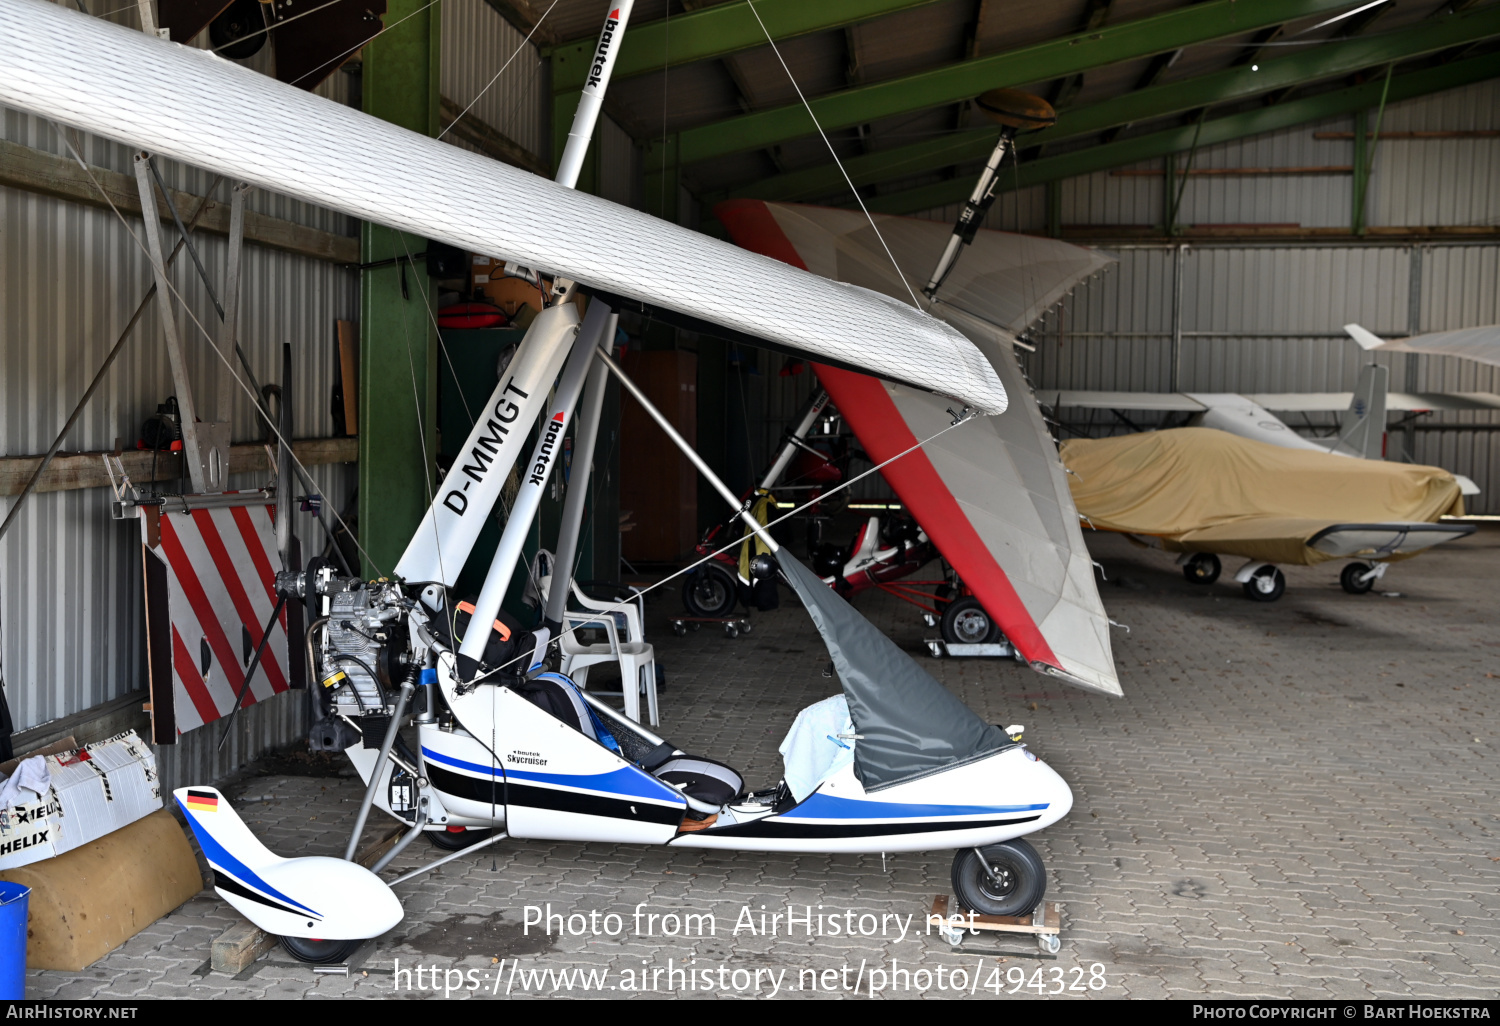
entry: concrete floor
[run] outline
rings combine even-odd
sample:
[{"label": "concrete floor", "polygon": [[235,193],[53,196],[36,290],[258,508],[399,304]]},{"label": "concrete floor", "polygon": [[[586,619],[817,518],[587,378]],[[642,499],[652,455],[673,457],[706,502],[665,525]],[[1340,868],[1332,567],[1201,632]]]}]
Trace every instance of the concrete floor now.
[{"label": "concrete floor", "polygon": [[[1500,530],[1489,530],[1392,569],[1375,595],[1347,596],[1337,585],[1337,564],[1288,571],[1289,590],[1278,604],[1250,603],[1235,584],[1188,585],[1169,557],[1104,535],[1093,545],[1110,578],[1100,587],[1110,616],[1131,629],[1112,638],[1126,697],[1114,701],[1051,683],[1011,662],[931,660],[920,654],[927,631],[910,607],[878,594],[856,604],[990,722],[1026,724],[1026,741],[1073,785],[1076,805],[1067,819],[1032,839],[1049,865],[1049,898],[1063,903],[1063,948],[1055,961],[1041,959],[1034,943],[976,938],[961,951],[920,933],[923,912],[948,885],[950,852],[858,857],[715,853],[508,840],[400,888],[407,920],[354,956],[351,977],[319,976],[276,950],[237,978],[208,971],[209,944],[235,917],[215,893],[205,892],[83,973],[31,972],[28,997],[423,996],[456,984],[454,995],[584,996],[597,990],[572,971],[595,971],[605,993],[668,988],[666,970],[692,968],[697,990],[676,980],[676,996],[843,997],[884,981],[886,996],[1036,996],[1038,989],[1079,997],[1494,998],[1500,995],[1500,761],[1500,610],[1492,595],[1500,570]],[[754,634],[731,641],[706,630],[676,639],[665,625],[678,599],[662,593],[648,609],[648,632],[668,670],[661,733],[681,746],[739,766],[754,787],[779,779],[778,744],[798,708],[834,692],[819,639],[798,606],[756,616]],[[250,825],[280,854],[334,853],[341,848],[359,791],[347,776],[292,776],[284,769],[238,781],[230,792]],[[912,916],[913,934],[848,937],[732,933],[743,908],[835,914]],[[525,905],[625,916],[622,936],[548,936],[522,930]],[[639,902],[647,913],[713,913],[718,933],[704,937],[634,936],[631,915]],[[396,866],[416,866],[430,851],[415,844]]]}]

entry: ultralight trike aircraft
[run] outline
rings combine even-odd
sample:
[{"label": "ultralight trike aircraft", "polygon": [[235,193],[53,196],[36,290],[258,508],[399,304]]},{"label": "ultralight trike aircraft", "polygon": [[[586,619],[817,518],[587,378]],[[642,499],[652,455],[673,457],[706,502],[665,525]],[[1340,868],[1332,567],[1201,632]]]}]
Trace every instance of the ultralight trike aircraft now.
[{"label": "ultralight trike aircraft", "polygon": [[[344,858],[280,858],[265,850],[212,787],[182,788],[175,794],[215,873],[218,894],[306,962],[340,961],[359,942],[394,928],[403,912],[391,888],[477,846],[512,837],[759,851],[869,853],[957,848],[952,877],[960,904],[984,914],[1024,914],[1043,897],[1044,866],[1022,837],[1056,823],[1072,807],[1069,786],[1007,730],[984,723],[780,546],[628,380],[610,355],[620,309],[632,308],[956,397],[952,430],[974,416],[1002,414],[1007,396],[992,367],[961,333],[913,306],[808,273],[571,189],[608,74],[586,92],[557,184],[380,121],[209,55],[37,0],[0,0],[0,102],[350,214],[508,261],[548,290],[549,304],[530,327],[391,576],[366,582],[318,561],[276,575],[280,603],[304,602],[311,621],[305,642],[317,677],[313,747],[346,752],[367,786]],[[568,587],[551,587],[540,626],[530,634],[508,630],[497,618],[523,544],[575,412],[577,445],[555,565],[573,566],[606,375],[616,376],[769,548],[755,572],[781,575],[809,610],[831,654],[843,694],[803,711],[789,740],[786,780],[756,791],[723,763],[683,751],[545,667],[550,645],[566,624]],[[513,466],[522,483],[474,610],[462,616],[448,595]],[[372,808],[410,826],[393,849],[368,871],[352,861]],[[377,874],[423,833],[455,851],[388,883]],[[523,463],[520,449],[538,421],[537,442]],[[610,15],[622,27],[628,3]],[[400,733],[414,723],[414,745]]]}]

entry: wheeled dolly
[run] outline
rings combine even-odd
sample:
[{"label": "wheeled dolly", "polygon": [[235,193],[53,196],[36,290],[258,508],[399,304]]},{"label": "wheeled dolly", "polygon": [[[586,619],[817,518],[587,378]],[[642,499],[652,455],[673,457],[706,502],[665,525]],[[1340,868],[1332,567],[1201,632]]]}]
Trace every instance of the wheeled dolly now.
[{"label": "wheeled dolly", "polygon": [[677,617],[671,619],[672,630],[676,636],[684,636],[689,629],[696,631],[704,624],[718,624],[722,626],[725,636],[732,639],[742,633],[747,634],[753,629],[749,619],[730,617]]},{"label": "wheeled dolly", "polygon": [[1012,645],[1007,640],[996,643],[952,643],[939,638],[924,639],[931,656],[935,658],[950,657],[1014,657],[1016,653]]},{"label": "wheeled dolly", "polygon": [[[1060,908],[1057,902],[1044,901],[1028,916],[989,916],[963,910],[945,893],[934,898],[928,920],[930,926],[936,927],[940,936],[955,948],[961,947],[968,930],[1034,935],[1041,952],[1054,956],[1060,949]],[[950,913],[950,907],[956,910]]]}]

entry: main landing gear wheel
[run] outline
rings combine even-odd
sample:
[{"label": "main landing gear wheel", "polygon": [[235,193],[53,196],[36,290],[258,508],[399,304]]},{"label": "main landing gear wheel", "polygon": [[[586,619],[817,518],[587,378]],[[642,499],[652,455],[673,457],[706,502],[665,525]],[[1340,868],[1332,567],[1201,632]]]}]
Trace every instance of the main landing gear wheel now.
[{"label": "main landing gear wheel", "polygon": [[1192,583],[1205,585],[1210,584],[1218,579],[1222,569],[1220,560],[1216,555],[1209,553],[1199,553],[1194,555],[1183,564],[1182,568],[1185,578]]},{"label": "main landing gear wheel", "polygon": [[1280,598],[1285,591],[1286,583],[1284,575],[1278,568],[1267,566],[1259,568],[1243,585],[1243,590],[1250,599],[1261,602],[1273,602]]},{"label": "main landing gear wheel", "polygon": [[940,626],[943,639],[950,644],[994,644],[1001,640],[1000,628],[979,602],[974,597],[965,597],[949,603],[941,618]]},{"label": "main landing gear wheel", "polygon": [[363,939],[343,940],[330,940],[299,938],[281,935],[280,942],[284,950],[298,961],[313,964],[331,964],[344,962],[363,943]]},{"label": "main landing gear wheel", "polygon": [[479,843],[489,838],[494,832],[490,829],[470,829],[462,827],[448,827],[441,831],[426,831],[425,835],[432,845],[444,851],[459,851]]},{"label": "main landing gear wheel", "polygon": [[710,561],[704,564],[687,576],[682,589],[682,600],[685,607],[692,616],[710,618],[726,617],[732,614],[737,602],[738,579],[733,573],[718,563]]},{"label": "main landing gear wheel", "polygon": [[1374,569],[1374,565],[1358,562],[1348,563],[1340,572],[1340,584],[1347,593],[1356,595],[1365,594],[1372,590],[1377,579],[1374,575],[1361,580]]},{"label": "main landing gear wheel", "polygon": [[983,863],[974,849],[963,849],[957,853],[953,863],[951,877],[956,899],[961,907],[983,915],[1018,916],[1028,914],[1039,905],[1045,895],[1046,877],[1043,862],[1033,847],[1022,838],[983,848]]}]

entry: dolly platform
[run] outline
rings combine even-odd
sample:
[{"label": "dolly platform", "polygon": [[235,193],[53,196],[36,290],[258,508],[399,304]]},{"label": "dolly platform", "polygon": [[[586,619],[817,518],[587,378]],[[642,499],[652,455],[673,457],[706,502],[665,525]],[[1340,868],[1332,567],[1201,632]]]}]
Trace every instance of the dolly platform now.
[{"label": "dolly platform", "polygon": [[960,909],[950,915],[950,895],[943,894],[935,897],[928,918],[928,924],[938,926],[939,935],[956,949],[962,944],[967,930],[1033,935],[1044,954],[1055,955],[1060,949],[1060,907],[1056,902],[1044,901],[1028,916],[988,916]]}]

